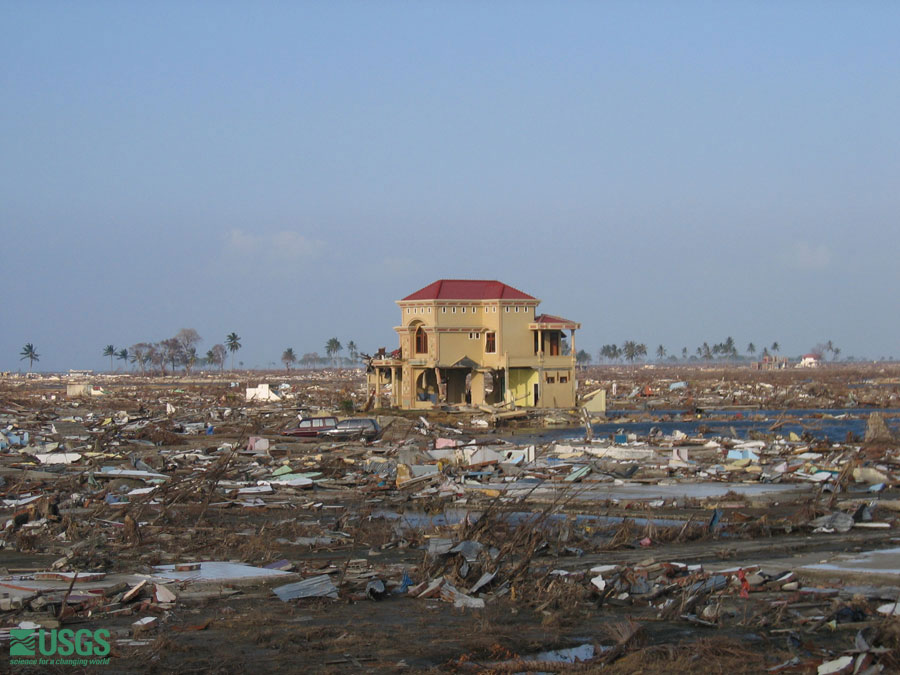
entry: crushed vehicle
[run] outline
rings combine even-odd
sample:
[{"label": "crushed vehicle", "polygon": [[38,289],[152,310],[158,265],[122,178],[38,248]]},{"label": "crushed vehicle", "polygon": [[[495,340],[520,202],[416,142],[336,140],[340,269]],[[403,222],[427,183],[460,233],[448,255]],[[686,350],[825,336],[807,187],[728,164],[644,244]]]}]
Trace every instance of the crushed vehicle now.
[{"label": "crushed vehicle", "polygon": [[339,421],[334,428],[324,430],[318,433],[319,438],[338,440],[346,440],[363,439],[369,441],[374,440],[381,432],[381,428],[375,420],[370,418],[353,418]]},{"label": "crushed vehicle", "polygon": [[337,418],[332,416],[314,417],[302,419],[296,427],[282,431],[280,435],[298,437],[315,437],[321,432],[335,428],[338,422]]}]

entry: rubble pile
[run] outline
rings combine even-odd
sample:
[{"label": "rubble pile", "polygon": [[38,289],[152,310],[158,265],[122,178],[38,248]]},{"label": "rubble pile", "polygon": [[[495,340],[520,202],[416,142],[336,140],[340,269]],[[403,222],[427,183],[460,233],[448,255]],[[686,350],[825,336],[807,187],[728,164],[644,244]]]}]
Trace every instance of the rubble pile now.
[{"label": "rubble pile", "polygon": [[808,370],[792,368],[762,372],[720,364],[700,365],[690,368],[651,364],[640,366],[611,366],[588,368],[579,380],[579,394],[583,396],[601,386],[606,387],[610,408],[639,406],[644,409],[687,409],[718,410],[730,408],[781,410],[790,409],[895,408],[900,407],[900,381],[891,366],[883,364],[846,364],[831,364],[812,373]]},{"label": "rubble pile", "polygon": [[[687,644],[701,645],[722,661],[746,659],[769,672],[891,672],[900,667],[900,549],[895,532],[900,506],[900,462],[894,409],[854,410],[849,418],[835,404],[805,413],[716,418],[721,413],[685,411],[647,421],[637,412],[598,422],[588,434],[577,411],[553,411],[572,426],[555,430],[493,427],[482,411],[419,413],[370,411],[380,431],[376,438],[289,435],[303,419],[364,417],[362,376],[324,372],[253,382],[113,379],[67,394],[64,380],[0,382],[0,619],[0,641],[13,630],[85,627],[110,631],[112,657],[139,669],[201,667],[223,639],[236,654],[235,671],[259,660],[278,671],[302,653],[323,668],[431,668],[558,669],[567,664],[671,669]],[[649,391],[740,399],[739,391],[768,392],[768,388],[736,379],[702,386],[655,382]],[[371,634],[390,621],[396,634],[436,636],[461,622],[481,621],[483,639],[456,637],[452,642],[372,641]],[[836,384],[811,382],[777,395],[823,400],[811,390]],[[827,421],[858,424],[858,431],[828,439]],[[310,625],[296,638],[297,620]],[[892,402],[891,387],[878,388]]]}]

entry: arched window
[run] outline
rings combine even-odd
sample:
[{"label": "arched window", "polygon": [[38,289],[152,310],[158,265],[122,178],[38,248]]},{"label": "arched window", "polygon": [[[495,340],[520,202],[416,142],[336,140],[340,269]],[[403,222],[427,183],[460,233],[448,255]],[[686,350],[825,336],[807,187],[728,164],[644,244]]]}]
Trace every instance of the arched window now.
[{"label": "arched window", "polygon": [[415,334],[415,352],[418,354],[424,354],[428,352],[428,340],[427,335],[423,327],[419,326]]}]

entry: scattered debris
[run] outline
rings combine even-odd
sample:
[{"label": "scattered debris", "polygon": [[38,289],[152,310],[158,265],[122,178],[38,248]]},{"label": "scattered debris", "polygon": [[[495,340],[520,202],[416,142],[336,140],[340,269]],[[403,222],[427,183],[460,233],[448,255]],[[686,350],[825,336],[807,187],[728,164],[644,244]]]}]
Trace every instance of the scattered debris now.
[{"label": "scattered debris", "polygon": [[[900,510],[900,447],[895,445],[900,379],[866,375],[851,388],[824,367],[795,375],[763,370],[703,379],[696,371],[641,378],[637,369],[620,369],[614,382],[584,377],[585,406],[570,410],[450,408],[425,414],[394,412],[373,419],[380,435],[368,439],[299,434],[299,420],[342,420],[367,402],[363,372],[313,371],[292,374],[279,386],[196,380],[182,382],[111,376],[72,388],[62,379],[0,380],[0,506],[5,511],[0,536],[0,638],[23,626],[108,628],[118,658],[158,658],[168,669],[192,669],[177,659],[200,659],[196,644],[164,655],[153,647],[157,640],[236,642],[296,663],[298,645],[315,642],[320,666],[430,669],[448,662],[428,645],[430,637],[452,633],[450,667],[508,672],[620,666],[626,671],[689,670],[690,654],[736,672],[892,672],[900,668],[900,555],[894,531]],[[366,654],[355,625],[384,625],[387,641]],[[767,650],[745,650],[745,639],[766,641]],[[468,634],[474,616],[484,639]]]}]

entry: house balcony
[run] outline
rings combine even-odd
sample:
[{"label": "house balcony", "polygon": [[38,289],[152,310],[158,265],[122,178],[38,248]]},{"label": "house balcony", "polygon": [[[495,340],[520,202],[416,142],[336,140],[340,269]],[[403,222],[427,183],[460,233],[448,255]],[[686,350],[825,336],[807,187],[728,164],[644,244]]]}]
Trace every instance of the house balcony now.
[{"label": "house balcony", "polygon": [[509,365],[511,368],[520,367],[539,368],[537,367],[564,369],[574,367],[575,363],[574,356],[568,355],[557,355],[551,356],[536,354],[538,355],[509,357]]}]

